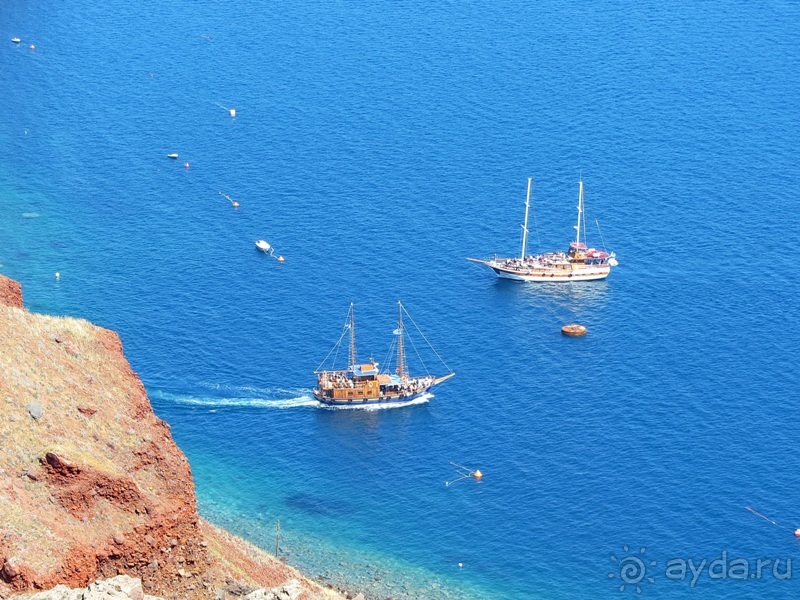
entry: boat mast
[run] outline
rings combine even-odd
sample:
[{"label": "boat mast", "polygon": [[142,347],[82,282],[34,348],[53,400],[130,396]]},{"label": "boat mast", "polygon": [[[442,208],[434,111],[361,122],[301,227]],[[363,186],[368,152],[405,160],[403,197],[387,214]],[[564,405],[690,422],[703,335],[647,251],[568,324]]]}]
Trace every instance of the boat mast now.
[{"label": "boat mast", "polygon": [[355,337],[354,310],[353,302],[350,306],[349,322],[350,336],[349,359],[349,365],[354,367],[357,363],[357,359]]},{"label": "boat mast", "polygon": [[404,342],[404,333],[402,317],[402,306],[399,300],[398,302],[398,326],[396,332],[398,336],[397,349],[397,373],[401,380],[406,380],[408,377],[407,367],[405,359]]},{"label": "boat mast", "polygon": [[576,232],[576,248],[580,245],[581,229],[581,225],[583,218],[583,208],[584,204],[583,195],[583,184],[582,180],[579,180],[579,195],[578,214],[577,225],[575,226]]},{"label": "boat mast", "polygon": [[532,178],[528,178],[528,184],[526,201],[525,206],[525,213],[524,224],[522,225],[523,233],[521,253],[521,260],[524,260],[525,258],[527,246],[528,224],[528,220],[530,201],[531,184]]}]

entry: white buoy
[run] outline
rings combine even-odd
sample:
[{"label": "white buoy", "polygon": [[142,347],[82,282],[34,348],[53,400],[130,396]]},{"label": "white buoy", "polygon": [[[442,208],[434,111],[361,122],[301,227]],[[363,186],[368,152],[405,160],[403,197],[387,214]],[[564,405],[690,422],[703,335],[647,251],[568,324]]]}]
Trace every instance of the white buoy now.
[{"label": "white buoy", "polygon": [[58,279],[60,279],[60,273],[58,272],[55,273],[55,278]]},{"label": "white buoy", "polygon": [[458,563],[458,565],[460,568],[464,566],[463,565],[462,563]]},{"label": "white buoy", "polygon": [[229,111],[231,117],[235,117],[236,115],[236,110],[232,108]]}]

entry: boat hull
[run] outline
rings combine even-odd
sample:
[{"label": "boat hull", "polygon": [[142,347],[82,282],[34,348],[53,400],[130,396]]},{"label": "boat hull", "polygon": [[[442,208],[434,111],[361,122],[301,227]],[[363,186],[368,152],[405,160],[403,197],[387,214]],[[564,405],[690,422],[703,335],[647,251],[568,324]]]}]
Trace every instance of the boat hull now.
[{"label": "boat hull", "polygon": [[362,406],[407,403],[417,399],[428,393],[431,388],[430,387],[420,391],[404,395],[386,395],[378,397],[350,398],[333,398],[327,397],[321,394],[316,390],[314,392],[314,398],[321,403],[330,406]]},{"label": "boat hull", "polygon": [[554,282],[577,281],[587,281],[604,279],[610,274],[610,268],[588,270],[584,271],[580,270],[568,271],[563,272],[553,271],[549,272],[545,271],[539,272],[534,270],[528,271],[512,271],[490,266],[498,277],[517,281],[534,282]]},{"label": "boat hull", "polygon": [[608,264],[589,267],[582,266],[561,268],[535,268],[519,267],[511,268],[505,267],[503,263],[473,259],[467,259],[472,262],[487,265],[499,278],[527,282],[562,282],[599,280],[608,277],[611,268]]},{"label": "boat hull", "polygon": [[321,388],[314,388],[313,393],[316,400],[323,404],[330,406],[363,406],[381,404],[404,404],[417,399],[429,393],[433,387],[453,377],[456,374],[452,372],[443,376],[433,379],[430,385],[411,391],[406,391],[402,392],[392,391],[388,393],[383,393],[378,396],[344,397],[335,398],[330,395],[326,395]]}]

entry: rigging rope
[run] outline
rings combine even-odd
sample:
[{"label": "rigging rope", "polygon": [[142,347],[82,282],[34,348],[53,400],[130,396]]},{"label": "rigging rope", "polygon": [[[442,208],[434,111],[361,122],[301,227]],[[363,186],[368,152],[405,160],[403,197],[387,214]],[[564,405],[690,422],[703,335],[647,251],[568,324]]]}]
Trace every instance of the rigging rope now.
[{"label": "rigging rope", "polygon": [[607,252],[607,250],[602,233],[600,228],[599,221],[598,219],[595,219],[599,234],[601,239],[601,243],[603,244],[603,250]]},{"label": "rigging rope", "polygon": [[405,307],[401,305],[403,311],[412,323],[417,330],[420,335],[437,357],[448,370],[450,372],[454,372],[450,368],[441,357],[432,345],[427,339],[422,332],[408,312],[406,311]]},{"label": "rigging rope", "polygon": [[396,344],[396,336],[394,336],[387,352],[386,358],[382,364],[385,366],[381,371],[390,374],[391,372],[390,370],[392,358],[394,355]]},{"label": "rigging rope", "polygon": [[336,353],[332,366],[334,366],[336,362],[338,355],[338,350],[342,341],[342,340],[348,331],[349,327],[345,326],[345,327],[340,337],[323,360],[320,364],[315,371],[315,373],[319,372],[321,368],[326,362],[335,349]]},{"label": "rigging rope", "polygon": [[533,217],[534,223],[534,230],[536,237],[536,250],[535,254],[541,254],[541,244],[539,235],[538,224],[535,210],[532,210]]},{"label": "rigging rope", "polygon": [[414,350],[417,357],[422,365],[423,369],[425,370],[427,375],[430,375],[430,372],[425,364],[416,347],[413,340],[409,334],[408,338]]}]

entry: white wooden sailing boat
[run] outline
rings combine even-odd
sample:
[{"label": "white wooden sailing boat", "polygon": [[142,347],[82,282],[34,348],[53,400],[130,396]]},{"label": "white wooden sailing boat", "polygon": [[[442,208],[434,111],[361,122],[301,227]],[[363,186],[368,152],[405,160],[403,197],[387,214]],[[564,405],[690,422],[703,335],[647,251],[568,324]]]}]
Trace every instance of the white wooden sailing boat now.
[{"label": "white wooden sailing boat", "polygon": [[496,256],[487,260],[471,258],[466,259],[472,262],[488,266],[501,278],[522,281],[545,282],[558,282],[581,281],[603,279],[609,275],[611,268],[618,265],[615,253],[587,247],[586,243],[583,186],[582,179],[579,183],[579,199],[575,241],[571,242],[567,252],[557,251],[534,255],[527,255],[528,218],[530,205],[531,178],[529,178],[526,201],[521,254],[517,257],[504,258]]},{"label": "white wooden sailing boat", "polygon": [[[394,330],[396,350],[396,369],[391,373],[388,369],[379,370],[379,364],[371,358],[367,363],[360,363],[357,358],[356,348],[354,310],[351,304],[343,331],[339,339],[315,372],[317,376],[317,386],[313,392],[316,399],[324,404],[337,406],[394,403],[406,403],[423,396],[434,386],[452,377],[455,373],[449,369],[419,330],[400,302],[398,302],[398,327]],[[404,314],[408,317],[422,338],[449,372],[441,376],[430,374],[410,376],[405,351],[405,338],[407,334],[403,320]],[[349,333],[349,354],[347,367],[339,370],[332,364],[330,368],[323,368],[332,354],[336,356],[341,343]]]}]

